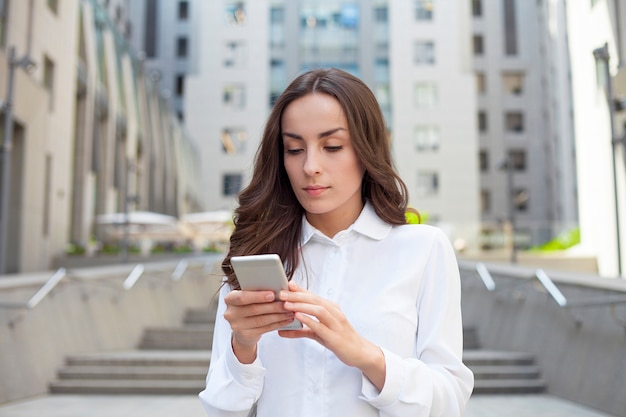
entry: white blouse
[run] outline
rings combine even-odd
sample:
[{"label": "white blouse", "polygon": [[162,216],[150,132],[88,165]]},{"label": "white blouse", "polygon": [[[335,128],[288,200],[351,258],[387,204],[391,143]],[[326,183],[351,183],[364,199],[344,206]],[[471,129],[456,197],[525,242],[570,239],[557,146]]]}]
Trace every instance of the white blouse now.
[{"label": "white blouse", "polygon": [[264,334],[259,342],[257,360],[251,364],[240,364],[231,349],[231,327],[223,317],[225,309],[224,296],[231,289],[225,285],[221,291],[206,387],[198,396],[210,417],[245,416],[256,401],[258,417],[321,417],[328,416],[351,417],[386,416],[461,416],[473,387],[473,374],[462,362],[462,333],[459,272],[454,252],[447,237],[437,228],[424,225],[391,226],[380,219],[368,202],[354,224],[331,239],[322,234],[303,219],[302,260],[293,279],[301,286],[338,304],[356,331],[382,348],[386,362],[385,386],[380,392],[358,369],[345,365],[330,351],[311,339],[283,339],[275,332]]}]

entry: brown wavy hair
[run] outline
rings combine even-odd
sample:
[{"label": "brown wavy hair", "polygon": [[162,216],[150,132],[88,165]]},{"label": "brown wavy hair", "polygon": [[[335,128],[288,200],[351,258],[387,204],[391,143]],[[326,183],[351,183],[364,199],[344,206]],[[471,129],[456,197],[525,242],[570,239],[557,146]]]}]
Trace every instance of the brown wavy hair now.
[{"label": "brown wavy hair", "polygon": [[361,80],[344,71],[335,68],[310,70],[294,79],[277,100],[268,118],[260,145],[256,153],[252,178],[250,184],[238,194],[239,205],[234,214],[235,227],[230,239],[229,251],[222,263],[222,269],[228,278],[228,283],[234,288],[240,288],[230,262],[231,256],[271,253],[277,253],[285,264],[287,276],[290,280],[300,261],[300,244],[303,210],[292,189],[284,165],[284,152],[281,128],[281,120],[285,108],[294,101],[309,94],[326,94],[335,98],[345,113],[351,140],[357,156],[366,170],[361,184],[363,201],[369,200],[378,216],[390,225],[406,224],[405,213],[407,209],[408,194],[406,186],[394,169],[390,149],[389,137],[381,110],[373,93]]}]

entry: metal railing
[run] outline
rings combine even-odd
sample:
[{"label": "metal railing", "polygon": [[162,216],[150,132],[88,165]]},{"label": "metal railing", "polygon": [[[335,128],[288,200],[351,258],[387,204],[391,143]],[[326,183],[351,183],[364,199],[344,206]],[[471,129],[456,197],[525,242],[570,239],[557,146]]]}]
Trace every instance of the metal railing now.
[{"label": "metal railing", "polygon": [[[612,318],[626,330],[626,320],[618,316],[616,311],[615,306],[622,304],[626,304],[626,295],[608,296],[602,296],[584,299],[570,300],[564,295],[554,282],[544,270],[539,268],[535,270],[533,275],[530,278],[537,280],[552,299],[559,307],[570,314],[574,319],[577,326],[581,326],[583,322],[582,318],[571,310],[575,308],[604,307],[610,308]],[[473,269],[478,275],[486,289],[490,292],[495,292],[497,288],[496,283],[487,265],[481,262],[475,262]]]},{"label": "metal railing", "polygon": [[[0,300],[0,309],[25,310],[32,310],[41,302],[66,278],[84,280],[86,279],[70,273],[64,268],[59,268],[53,275],[48,278],[40,288],[26,301],[18,301]],[[142,264],[136,264],[123,282],[122,289],[127,290],[131,290],[145,272],[145,266]],[[177,264],[170,276],[170,279],[175,282],[180,281],[190,266],[190,259],[182,259]],[[211,262],[205,260],[201,262],[202,267],[202,273],[206,273],[209,269],[207,265]]]}]

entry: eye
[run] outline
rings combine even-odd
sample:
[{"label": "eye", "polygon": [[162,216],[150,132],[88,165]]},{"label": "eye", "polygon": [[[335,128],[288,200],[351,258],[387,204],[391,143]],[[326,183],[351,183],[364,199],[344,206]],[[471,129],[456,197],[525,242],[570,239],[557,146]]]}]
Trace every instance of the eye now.
[{"label": "eye", "polygon": [[326,146],[325,149],[329,152],[336,152],[340,151],[343,147],[344,146]]},{"label": "eye", "polygon": [[297,149],[286,149],[285,152],[286,153],[289,155],[296,155],[302,152],[304,150],[300,148],[295,148]]}]

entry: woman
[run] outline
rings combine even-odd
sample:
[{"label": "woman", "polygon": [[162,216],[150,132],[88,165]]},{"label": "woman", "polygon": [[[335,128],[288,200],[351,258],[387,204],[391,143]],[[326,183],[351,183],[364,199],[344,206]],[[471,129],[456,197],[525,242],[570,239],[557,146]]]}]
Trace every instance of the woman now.
[{"label": "woman", "polygon": [[[458,268],[449,240],[437,229],[426,225],[406,225],[407,189],[394,170],[384,120],[374,95],[362,81],[338,69],[309,71],[296,78],[279,98],[270,114],[256,158],[251,184],[240,194],[230,248],[222,266],[227,280],[221,291],[211,359],[205,390],[199,395],[209,417],[246,416],[255,411],[260,416],[461,416],[474,384],[472,372],[462,364],[462,333]],[[283,261],[290,281],[289,290],[281,292],[277,300],[271,291],[241,291],[229,262],[232,256],[277,252]],[[277,330],[295,319],[305,324],[303,330]]]}]

